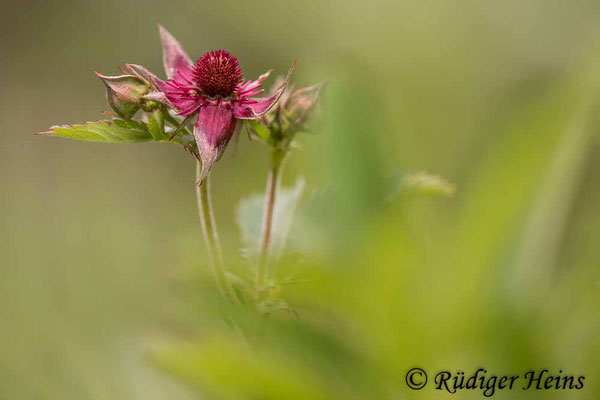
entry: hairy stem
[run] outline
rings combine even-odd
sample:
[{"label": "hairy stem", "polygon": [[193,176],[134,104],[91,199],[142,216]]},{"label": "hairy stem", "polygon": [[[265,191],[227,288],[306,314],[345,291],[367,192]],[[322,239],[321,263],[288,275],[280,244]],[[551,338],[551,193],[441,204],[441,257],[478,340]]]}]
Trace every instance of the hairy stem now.
[{"label": "hairy stem", "polygon": [[208,251],[210,264],[218,287],[220,291],[226,298],[235,299],[235,294],[227,278],[224,266],[222,254],[214,217],[212,204],[209,189],[209,176],[199,185],[199,181],[202,168],[200,161],[196,161],[196,191],[199,214],[202,225],[205,242]]},{"label": "hairy stem", "polygon": [[271,156],[270,167],[267,180],[261,238],[258,261],[257,284],[258,290],[262,289],[265,283],[266,277],[273,222],[273,215],[276,198],[281,172],[282,165],[286,154],[285,150],[277,149],[272,149]]}]

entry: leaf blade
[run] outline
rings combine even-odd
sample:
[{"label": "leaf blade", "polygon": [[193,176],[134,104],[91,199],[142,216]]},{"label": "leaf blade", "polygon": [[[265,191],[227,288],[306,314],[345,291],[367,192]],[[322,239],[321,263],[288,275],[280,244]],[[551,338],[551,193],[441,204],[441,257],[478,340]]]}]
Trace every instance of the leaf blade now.
[{"label": "leaf blade", "polygon": [[[305,186],[304,179],[299,178],[293,187],[279,189],[276,198],[273,219],[271,248],[276,256],[280,256],[285,250],[293,219]],[[264,193],[246,197],[239,203],[237,213],[237,221],[241,234],[241,238],[247,252],[252,253],[258,251],[261,236],[262,222],[264,211]]]},{"label": "leaf blade", "polygon": [[134,143],[151,141],[155,140],[148,129],[147,125],[141,122],[130,120],[128,121],[117,119],[110,121],[102,120],[75,125],[69,125],[53,126],[47,131],[38,133],[40,135],[55,136],[90,142],[109,143]]}]

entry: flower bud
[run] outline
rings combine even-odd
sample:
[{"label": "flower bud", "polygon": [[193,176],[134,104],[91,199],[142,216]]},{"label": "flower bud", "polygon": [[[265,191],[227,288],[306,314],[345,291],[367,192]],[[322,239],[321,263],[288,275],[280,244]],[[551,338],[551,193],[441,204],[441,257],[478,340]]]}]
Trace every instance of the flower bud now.
[{"label": "flower bud", "polygon": [[140,109],[143,96],[149,91],[149,87],[148,83],[137,77],[132,75],[108,76],[102,75],[96,71],[96,74],[102,81],[105,85],[107,94],[107,101],[114,112],[124,119],[129,120]]},{"label": "flower bud", "polygon": [[305,123],[312,112],[315,108],[317,103],[319,93],[324,83],[318,83],[320,84],[301,88],[296,90],[292,90],[288,97],[280,105],[282,114],[289,122],[293,126],[299,128]]},{"label": "flower bud", "polygon": [[[286,149],[288,148],[295,134],[305,128],[305,124],[315,109],[317,104],[319,94],[324,83],[320,83],[312,86],[307,86],[296,89],[291,85],[287,91],[282,95],[276,106],[272,109],[259,121],[251,121],[250,126],[250,132],[255,136],[261,139],[272,147]],[[273,85],[277,88],[280,77]]]}]

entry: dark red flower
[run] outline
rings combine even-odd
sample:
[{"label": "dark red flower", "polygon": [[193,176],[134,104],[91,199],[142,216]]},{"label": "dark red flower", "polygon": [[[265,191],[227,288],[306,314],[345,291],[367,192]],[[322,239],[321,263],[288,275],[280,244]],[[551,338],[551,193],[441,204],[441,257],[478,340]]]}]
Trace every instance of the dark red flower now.
[{"label": "dark red flower", "polygon": [[267,71],[256,80],[244,81],[238,59],[227,51],[223,50],[209,51],[193,63],[176,39],[163,27],[159,26],[163,50],[163,61],[168,80],[163,81],[140,65],[128,65],[130,70],[138,72],[151,82],[157,91],[145,96],[165,103],[179,115],[188,117],[186,122],[197,115],[197,120],[194,127],[194,134],[202,163],[202,180],[206,177],[211,167],[222,155],[234,132],[239,128],[240,120],[256,119],[268,112],[277,102],[285,90],[295,63],[291,67],[284,82],[269,97],[255,97],[264,91],[261,87],[262,82],[268,77],[271,71]]}]

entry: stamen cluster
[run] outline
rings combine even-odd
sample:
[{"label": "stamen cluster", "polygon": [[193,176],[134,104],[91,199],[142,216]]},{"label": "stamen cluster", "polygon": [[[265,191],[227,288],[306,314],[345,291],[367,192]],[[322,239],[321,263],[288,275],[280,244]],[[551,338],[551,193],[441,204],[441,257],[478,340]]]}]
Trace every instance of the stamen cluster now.
[{"label": "stamen cluster", "polygon": [[224,50],[218,50],[214,51],[210,51],[198,59],[192,69],[192,78],[195,84],[202,90],[203,94],[213,97],[219,95],[223,97],[228,97],[232,95],[237,87],[243,82],[243,74],[240,68],[239,62],[235,56]]}]

